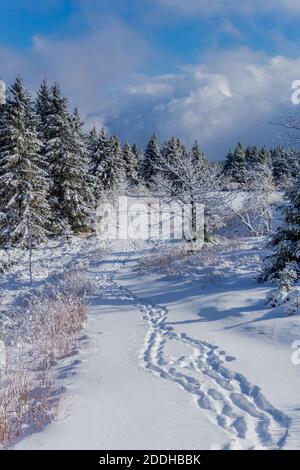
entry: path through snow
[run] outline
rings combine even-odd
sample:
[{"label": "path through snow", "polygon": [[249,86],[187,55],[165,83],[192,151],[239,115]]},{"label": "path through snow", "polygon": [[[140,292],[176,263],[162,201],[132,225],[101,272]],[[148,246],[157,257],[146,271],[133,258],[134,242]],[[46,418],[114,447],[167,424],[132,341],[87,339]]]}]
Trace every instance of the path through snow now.
[{"label": "path through snow", "polygon": [[124,271],[138,282],[131,257],[135,252],[131,245],[122,251],[114,249],[105,262],[94,260],[89,271],[97,283],[96,292],[91,307],[91,318],[87,333],[90,345],[79,353],[75,368],[71,368],[71,375],[65,370],[65,384],[67,392],[57,420],[40,433],[23,440],[15,447],[45,449],[77,448],[119,449],[188,448],[279,449],[284,447],[289,432],[290,418],[269,403],[258,386],[251,383],[244,375],[235,372],[227,365],[234,359],[216,345],[204,340],[174,328],[169,323],[169,306],[151,303],[148,299],[134,293],[132,287],[120,280]]},{"label": "path through snow", "polygon": [[[169,381],[180,386],[192,396],[196,406],[208,414],[210,419],[229,433],[230,439],[227,448],[255,449],[260,448],[280,449],[284,445],[288,434],[289,418],[282,412],[273,407],[264,397],[259,387],[250,383],[243,375],[233,372],[225,367],[225,362],[233,359],[223,351],[219,350],[218,346],[191,337],[184,333],[177,333],[168,323],[168,309],[164,306],[147,303],[137,297],[127,288],[121,286],[114,280],[114,270],[104,275],[103,282],[107,291],[112,295],[118,297],[123,301],[130,302],[141,311],[143,318],[148,324],[148,329],[144,342],[144,346],[141,355],[145,367],[161,378]],[[172,341],[189,346],[189,355],[179,357],[171,362],[166,359],[165,350],[168,343]],[[118,267],[125,263],[126,258],[130,256],[130,250],[119,263]]]}]

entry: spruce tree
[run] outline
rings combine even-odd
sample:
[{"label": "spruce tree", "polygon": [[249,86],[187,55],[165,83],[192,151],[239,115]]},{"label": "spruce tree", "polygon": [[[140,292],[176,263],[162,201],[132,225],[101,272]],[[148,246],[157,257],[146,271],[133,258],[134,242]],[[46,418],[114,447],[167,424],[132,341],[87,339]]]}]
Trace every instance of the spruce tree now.
[{"label": "spruce tree", "polygon": [[245,158],[245,153],[242,145],[239,141],[236,148],[233,156],[232,173],[232,177],[234,181],[240,184],[246,183],[245,182],[245,169],[246,165]]},{"label": "spruce tree", "polygon": [[72,232],[68,219],[68,214],[65,207],[66,196],[65,183],[69,175],[69,167],[68,162],[71,151],[71,141],[72,137],[70,119],[68,111],[68,106],[67,99],[62,96],[59,84],[55,83],[51,88],[51,108],[47,119],[45,132],[47,136],[45,143],[45,154],[49,167],[49,171],[52,183],[50,190],[50,196],[49,200],[52,211],[52,232],[57,235],[60,234],[68,234]]},{"label": "spruce tree", "polygon": [[122,149],[119,139],[116,135],[113,135],[109,141],[107,151],[101,164],[98,169],[98,177],[104,191],[111,193],[120,189],[126,182],[126,175]]},{"label": "spruce tree", "polygon": [[289,163],[290,173],[291,178],[297,178],[300,173],[300,159],[299,150],[292,148],[291,148],[287,150],[287,158]]},{"label": "spruce tree", "polygon": [[194,161],[195,162],[195,166],[199,164],[203,165],[203,167],[207,166],[209,164],[207,158],[201,149],[197,141],[196,140],[191,149],[191,153]]},{"label": "spruce tree", "polygon": [[[73,193],[74,198],[72,211],[70,211],[69,222],[74,232],[85,232],[90,231],[93,227],[93,222],[95,202],[93,192],[93,180],[89,174],[89,158],[83,126],[78,109],[76,107],[71,119],[72,141],[73,148],[72,151],[74,158],[73,173],[72,171],[73,179],[69,183],[70,186],[69,193]],[[75,217],[71,215],[75,213]]]},{"label": "spruce tree", "polygon": [[45,147],[47,139],[47,126],[48,118],[51,113],[51,96],[49,87],[46,78],[42,82],[38,91],[35,103],[35,110],[38,117],[38,124],[37,128],[39,133],[39,137],[42,142],[44,147]]},{"label": "spruce tree", "polygon": [[105,165],[105,161],[108,157],[109,151],[109,140],[107,136],[104,128],[101,129],[99,135],[95,127],[93,127],[87,139],[87,145],[89,156],[90,163],[89,168],[89,172],[92,178],[94,196],[96,205],[101,198],[102,192],[104,190],[103,179],[103,169]]},{"label": "spruce tree", "polygon": [[53,215],[53,232],[57,234],[67,234],[73,231],[85,231],[91,229],[89,193],[87,189],[87,162],[81,129],[81,125],[78,114],[71,117],[68,110],[68,101],[62,94],[58,84],[54,84],[51,90],[51,112],[47,120],[47,139],[45,151],[46,157],[49,163],[50,175],[53,183],[51,187],[50,199]]},{"label": "spruce tree", "polygon": [[101,129],[99,135],[96,128],[95,125],[90,132],[87,138],[87,146],[89,154],[90,162],[90,173],[96,177],[99,168],[102,164],[104,160],[107,156],[109,147],[109,140],[107,136],[104,128]]},{"label": "spruce tree", "polygon": [[[174,168],[180,168],[185,159],[187,159],[188,153],[185,147],[178,138],[171,137],[163,146],[161,158],[161,162],[165,161],[169,165],[170,165]],[[169,176],[170,180],[172,180],[174,185],[174,192],[179,188],[180,182],[180,178],[176,177],[175,172],[171,172]]]},{"label": "spruce tree", "polygon": [[269,243],[269,248],[274,252],[265,258],[264,262],[263,271],[258,280],[263,282],[269,279],[276,281],[283,284],[285,277],[289,278],[293,277],[295,281],[300,278],[300,182],[299,175],[293,187],[286,192],[286,203],[282,206],[283,219],[283,223],[276,231]]},{"label": "spruce tree", "polygon": [[225,160],[223,168],[223,172],[225,176],[226,177],[230,179],[228,180],[232,179],[233,173],[233,161],[234,157],[232,152],[230,149],[225,159]]},{"label": "spruce tree", "polygon": [[146,184],[149,184],[153,178],[158,172],[157,166],[159,163],[161,157],[161,153],[159,144],[157,138],[155,134],[153,134],[150,139],[145,150],[143,161],[141,162],[140,171],[141,178],[145,181]]},{"label": "spruce tree", "polygon": [[274,181],[277,186],[282,187],[286,186],[291,180],[292,172],[290,161],[287,153],[281,145],[275,147],[275,148],[271,150],[271,158],[273,173]]},{"label": "spruce tree", "polygon": [[258,150],[256,146],[248,146],[245,151],[245,165],[247,169],[253,169],[253,166],[257,164],[258,160]]},{"label": "spruce tree", "polygon": [[138,154],[134,153],[132,148],[126,139],[123,149],[123,155],[124,167],[128,184],[131,186],[136,185],[138,180]]},{"label": "spruce tree", "polygon": [[0,222],[0,242],[5,246],[17,246],[30,250],[35,246],[45,240],[47,235],[47,227],[50,215],[50,211],[47,201],[48,182],[47,175],[44,169],[45,163],[41,154],[41,145],[36,128],[37,122],[30,95],[24,87],[22,80],[18,77],[10,88],[6,104],[1,107],[0,124],[0,209],[1,213]]},{"label": "spruce tree", "polygon": [[266,165],[270,167],[272,166],[271,159],[271,154],[269,150],[265,147],[263,146],[258,152],[257,159],[257,163],[258,163],[262,165]]},{"label": "spruce tree", "polygon": [[134,153],[137,164],[137,183],[139,183],[141,178],[141,168],[144,158],[143,151],[135,144],[133,144],[132,147],[132,152]]}]

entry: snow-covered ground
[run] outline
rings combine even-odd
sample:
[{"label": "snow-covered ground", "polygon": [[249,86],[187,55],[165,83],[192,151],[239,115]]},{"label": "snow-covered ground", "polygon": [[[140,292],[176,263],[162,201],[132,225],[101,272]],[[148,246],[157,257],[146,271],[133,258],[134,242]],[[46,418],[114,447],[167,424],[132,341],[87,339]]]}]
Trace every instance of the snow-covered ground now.
[{"label": "snow-covered ground", "polygon": [[[98,255],[96,249],[89,249],[89,275],[97,285],[89,306],[90,315],[84,336],[84,345],[68,363],[58,364],[59,377],[66,389],[55,420],[40,432],[28,436],[15,445],[16,449],[202,449],[300,448],[300,407],[298,393],[300,385],[300,369],[292,360],[292,342],[300,338],[299,316],[288,317],[278,309],[274,310],[266,304],[265,296],[271,285],[260,286],[254,278],[262,241],[245,240],[239,247],[225,252],[220,263],[206,280],[202,269],[194,266],[185,274],[165,275],[161,272],[140,269],[140,259],[155,255],[153,245],[128,243],[112,243],[105,257]],[[85,255],[84,242],[80,241],[74,256],[78,260]]]}]

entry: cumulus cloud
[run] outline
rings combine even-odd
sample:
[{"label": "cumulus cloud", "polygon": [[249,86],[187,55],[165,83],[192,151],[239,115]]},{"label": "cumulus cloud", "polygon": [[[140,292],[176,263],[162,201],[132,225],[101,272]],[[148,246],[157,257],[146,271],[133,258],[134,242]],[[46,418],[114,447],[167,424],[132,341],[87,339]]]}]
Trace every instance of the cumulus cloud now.
[{"label": "cumulus cloud", "polygon": [[272,138],[276,139],[277,128],[271,125],[279,118],[280,113],[287,108],[291,109],[291,82],[299,76],[300,64],[300,57],[291,59],[281,56],[270,57],[262,53],[255,53],[248,49],[242,49],[214,53],[206,57],[205,63],[193,66],[183,67],[177,74],[154,77],[138,77],[134,86],[123,88],[118,100],[120,108],[117,116],[106,116],[109,126],[137,141],[144,141],[154,129],[162,140],[176,134],[189,144],[196,138],[212,158],[219,159],[224,157],[224,151],[241,139],[245,143],[269,144]]},{"label": "cumulus cloud", "polygon": [[[20,51],[0,45],[1,73],[7,84],[20,73],[30,88],[35,90],[45,75],[51,81],[58,80],[73,105],[79,106],[88,125],[107,126],[111,132],[117,132],[123,139],[127,138],[143,146],[154,130],[163,141],[172,135],[177,135],[189,145],[196,138],[211,158],[221,159],[228,148],[240,140],[246,143],[269,143],[276,130],[269,124],[275,121],[281,109],[291,105],[291,81],[299,79],[300,57],[270,56],[261,52],[254,52],[247,48],[215,52],[202,57],[200,64],[179,67],[175,73],[154,76],[144,72],[152,54],[149,46],[140,34],[131,30],[119,21],[111,20],[106,24],[97,17],[96,21],[84,35],[70,38],[35,36],[29,49]],[[225,3],[229,9],[237,8],[237,2],[232,0],[226,2],[219,0],[152,0],[164,5],[183,10],[188,14],[202,14],[223,13]],[[263,4],[264,9],[284,3],[284,8],[296,13],[300,6],[299,2],[275,0],[271,2],[255,0],[243,3],[253,8]],[[229,20],[223,19],[222,30],[236,36],[242,34]],[[89,17],[89,10],[84,13]]]},{"label": "cumulus cloud", "polygon": [[25,79],[26,83],[31,89],[35,89],[45,76],[51,81],[59,81],[65,92],[71,99],[72,104],[80,107],[87,118],[92,122],[98,123],[103,122],[103,116],[112,111],[114,104],[114,91],[119,85],[130,82],[131,74],[142,68],[149,57],[150,49],[146,43],[140,35],[132,31],[123,24],[115,20],[111,20],[107,26],[101,25],[98,30],[92,29],[88,34],[73,38],[60,39],[51,37],[35,36],[29,49],[20,52],[14,49],[0,46],[0,54],[1,72],[7,83],[11,81],[19,74]]}]

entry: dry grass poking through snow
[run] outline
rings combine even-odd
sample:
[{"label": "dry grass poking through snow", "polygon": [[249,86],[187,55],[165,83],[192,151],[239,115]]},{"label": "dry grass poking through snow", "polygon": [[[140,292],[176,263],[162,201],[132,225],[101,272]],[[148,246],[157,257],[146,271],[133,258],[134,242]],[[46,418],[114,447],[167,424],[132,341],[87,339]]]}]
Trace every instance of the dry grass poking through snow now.
[{"label": "dry grass poking through snow", "polygon": [[75,269],[70,269],[60,276],[55,285],[45,287],[41,291],[30,296],[26,308],[19,311],[8,321],[3,321],[1,336],[6,345],[7,354],[5,367],[0,368],[0,444],[4,447],[9,447],[19,440],[29,429],[36,430],[43,428],[55,415],[61,392],[56,385],[55,376],[55,365],[59,359],[68,357],[74,349],[76,341],[87,317],[86,296],[90,293],[92,286],[83,272]]},{"label": "dry grass poking through snow", "polygon": [[[249,253],[249,244],[246,239],[230,239],[220,238],[214,243],[207,243],[197,252],[190,251],[186,249],[186,245],[173,245],[161,246],[149,256],[142,258],[139,264],[139,268],[141,272],[147,272],[154,271],[167,276],[173,276],[189,274],[193,273],[203,278],[208,282],[212,282],[225,275],[228,268],[241,263],[241,252],[246,251]],[[253,255],[250,255],[248,261],[244,255],[243,260],[248,265],[253,262]]]}]

